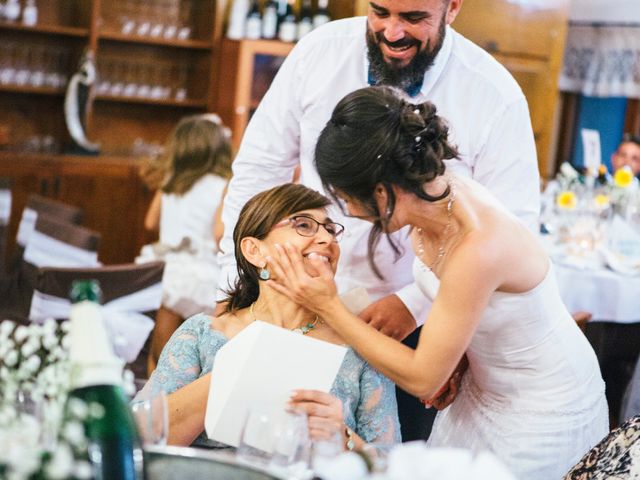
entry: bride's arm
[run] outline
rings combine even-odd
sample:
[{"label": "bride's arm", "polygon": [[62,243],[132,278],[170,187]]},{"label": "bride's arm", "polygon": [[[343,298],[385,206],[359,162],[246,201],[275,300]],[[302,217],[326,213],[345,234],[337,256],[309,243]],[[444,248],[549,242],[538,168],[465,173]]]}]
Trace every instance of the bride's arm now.
[{"label": "bride's arm", "polygon": [[491,294],[501,285],[505,269],[500,266],[501,246],[499,242],[484,240],[475,232],[468,235],[456,248],[455,255],[448,258],[446,270],[441,279],[438,293],[422,330],[417,350],[413,350],[377,331],[349,312],[339,299],[333,281],[333,273],[321,257],[312,259],[321,275],[317,277],[310,277],[304,269],[301,255],[291,246],[279,250],[279,259],[270,259],[270,264],[279,279],[278,283],[270,281],[271,285],[297,302],[306,306],[317,313],[338,332],[345,342],[350,345],[375,368],[405,390],[420,398],[431,398],[448,379],[467,348]]}]

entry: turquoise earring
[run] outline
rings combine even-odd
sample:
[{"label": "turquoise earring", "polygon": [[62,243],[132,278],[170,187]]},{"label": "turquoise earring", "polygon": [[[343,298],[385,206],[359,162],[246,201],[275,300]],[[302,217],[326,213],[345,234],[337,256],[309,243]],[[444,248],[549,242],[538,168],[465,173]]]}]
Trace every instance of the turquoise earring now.
[{"label": "turquoise earring", "polygon": [[265,266],[261,268],[259,272],[259,278],[264,281],[266,281],[270,279],[270,273],[266,268],[266,266]]}]

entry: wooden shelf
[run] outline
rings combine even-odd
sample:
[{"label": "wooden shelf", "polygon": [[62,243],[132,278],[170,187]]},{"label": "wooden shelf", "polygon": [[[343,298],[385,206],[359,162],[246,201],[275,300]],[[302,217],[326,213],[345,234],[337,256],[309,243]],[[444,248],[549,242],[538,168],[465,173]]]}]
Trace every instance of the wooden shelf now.
[{"label": "wooden shelf", "polygon": [[70,164],[87,164],[116,165],[133,166],[137,167],[140,163],[140,158],[134,156],[112,155],[76,155],[61,153],[38,153],[19,151],[14,151],[0,150],[0,162],[7,161],[13,161],[44,162],[61,161]]},{"label": "wooden shelf", "polygon": [[13,31],[18,31],[34,33],[40,33],[50,35],[56,35],[69,37],[88,38],[89,34],[89,29],[85,28],[71,27],[56,25],[39,24],[32,26],[28,26],[18,23],[0,22],[0,30]]},{"label": "wooden shelf", "polygon": [[146,45],[154,45],[172,48],[194,49],[205,50],[210,50],[212,47],[211,43],[206,41],[189,39],[188,40],[168,39],[156,37],[142,36],[136,36],[128,35],[116,32],[106,32],[99,32],[98,38],[101,40],[112,41],[126,43],[134,43]]},{"label": "wooden shelf", "polygon": [[37,87],[26,85],[21,86],[19,85],[0,85],[0,92],[5,92],[27,94],[32,94],[54,96],[64,96],[65,92],[65,89],[50,87]]},{"label": "wooden shelf", "polygon": [[93,99],[97,102],[131,103],[155,106],[164,106],[186,108],[191,108],[202,109],[207,107],[207,102],[204,100],[189,99],[185,100],[165,99],[155,99],[135,97],[104,95],[98,95]]},{"label": "wooden shelf", "polygon": [[278,56],[286,57],[294,47],[295,43],[284,42],[277,40],[251,40],[247,39],[239,40],[235,40],[225,39],[224,41],[231,44],[241,44],[243,48],[255,54]]}]

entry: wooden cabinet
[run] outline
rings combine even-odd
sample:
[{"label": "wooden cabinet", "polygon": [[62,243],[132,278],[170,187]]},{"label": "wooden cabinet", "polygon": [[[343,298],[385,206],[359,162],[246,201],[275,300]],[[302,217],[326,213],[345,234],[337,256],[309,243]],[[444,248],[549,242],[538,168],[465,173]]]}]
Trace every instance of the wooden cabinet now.
[{"label": "wooden cabinet", "polygon": [[71,151],[73,146],[64,122],[64,96],[68,80],[77,70],[83,52],[87,49],[93,53],[97,70],[97,78],[92,88],[87,121],[88,138],[101,144],[101,155],[125,155],[131,153],[134,142],[163,143],[171,128],[186,114],[211,110],[215,108],[219,53],[217,46],[222,35],[222,18],[227,1],[183,0],[49,0],[39,3],[39,23],[33,26],[25,26],[19,22],[0,22],[0,111],[0,149],[51,154]]},{"label": "wooden cabinet", "polygon": [[216,101],[216,90],[218,70],[215,66],[220,52],[216,47],[221,37],[223,2],[192,0],[158,0],[146,2],[133,2],[129,0],[94,0],[94,18],[91,42],[96,52],[98,70],[100,77],[94,89],[95,98],[89,124],[89,137],[102,143],[104,154],[122,155],[129,153],[134,142],[163,143],[173,127],[185,115],[214,109]]},{"label": "wooden cabinet", "polygon": [[[235,149],[239,147],[246,127],[251,117],[270,85],[284,59],[291,50],[294,44],[270,40],[236,40],[222,39],[219,89],[218,112],[225,123],[231,127],[233,136],[232,141]],[[335,19],[366,14],[367,4],[364,0],[332,0],[330,4],[331,16]]]},{"label": "wooden cabinet", "polygon": [[136,164],[129,159],[89,157],[51,156],[32,154],[0,154],[0,176],[13,178],[12,190],[13,194],[12,211],[9,233],[11,251],[23,209],[31,192],[84,208],[84,225],[101,233],[102,239],[99,251],[99,260],[106,264],[131,262],[148,237],[143,228],[143,218],[152,193],[144,188],[138,177]]},{"label": "wooden cabinet", "polygon": [[[143,230],[143,217],[152,196],[138,179],[136,160],[140,153],[163,145],[173,126],[185,115],[215,110],[217,99],[217,80],[223,17],[227,0],[48,0],[38,2],[39,20],[35,26],[26,26],[19,22],[0,22],[0,174],[13,180],[13,219],[8,239],[14,239],[21,212],[30,193],[38,193],[85,209],[85,225],[102,233],[100,260],[105,263],[131,262],[141,246],[149,237]],[[87,137],[101,145],[100,155],[93,157],[68,155],[75,150],[65,124],[64,105],[67,85],[87,49],[93,52],[98,76],[92,88],[86,120]]]},{"label": "wooden cabinet", "polygon": [[269,87],[279,68],[287,55],[293,49],[293,44],[267,40],[245,40],[237,41],[225,39],[222,44],[221,83],[225,90],[225,94],[221,95],[218,104],[218,112],[226,125],[232,129],[232,143],[235,149],[239,148],[245,128],[257,106]]},{"label": "wooden cabinet", "polygon": [[509,70],[520,85],[528,101],[536,143],[540,171],[543,176],[549,175],[552,169],[552,143],[557,111],[559,103],[558,79],[563,57],[568,18],[569,0],[557,0],[553,2],[546,0],[515,1],[509,0],[466,0],[458,16],[453,25],[456,30],[488,51]]}]

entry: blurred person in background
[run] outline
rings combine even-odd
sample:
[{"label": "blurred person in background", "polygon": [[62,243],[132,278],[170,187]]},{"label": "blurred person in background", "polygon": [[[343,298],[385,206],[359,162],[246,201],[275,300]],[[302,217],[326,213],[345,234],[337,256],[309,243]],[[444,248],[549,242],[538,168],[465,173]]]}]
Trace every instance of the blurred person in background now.
[{"label": "blurred person in background", "polygon": [[629,134],[625,134],[621,142],[615,152],[611,156],[612,169],[614,172],[627,165],[632,171],[633,175],[640,178],[640,136]]},{"label": "blurred person in background", "polygon": [[229,131],[221,122],[217,115],[207,114],[187,117],[180,121],[169,138],[164,154],[146,170],[147,177],[155,178],[159,185],[145,218],[145,228],[152,231],[160,231],[158,244],[143,247],[141,254],[136,261],[164,260],[166,264],[163,280],[163,304],[157,313],[147,365],[148,374],[154,370],[162,349],[172,334],[186,318],[201,312],[211,313],[215,306],[215,294],[218,283],[219,272],[217,258],[218,244],[223,232],[221,213],[224,195],[231,172],[230,167],[232,155]]}]

